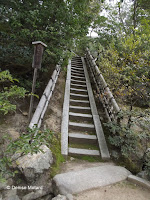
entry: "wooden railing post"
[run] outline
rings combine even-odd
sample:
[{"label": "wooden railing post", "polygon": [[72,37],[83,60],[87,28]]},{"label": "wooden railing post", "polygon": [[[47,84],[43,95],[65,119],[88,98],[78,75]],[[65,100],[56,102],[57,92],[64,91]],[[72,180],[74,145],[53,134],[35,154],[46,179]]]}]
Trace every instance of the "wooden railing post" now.
[{"label": "wooden railing post", "polygon": [[34,53],[32,66],[34,69],[33,81],[32,85],[32,89],[30,101],[30,105],[29,109],[28,120],[30,122],[32,115],[33,105],[34,99],[34,95],[36,82],[38,69],[41,69],[42,56],[44,49],[44,47],[47,47],[47,45],[40,41],[35,41],[37,42],[32,42],[32,43],[34,46]]}]

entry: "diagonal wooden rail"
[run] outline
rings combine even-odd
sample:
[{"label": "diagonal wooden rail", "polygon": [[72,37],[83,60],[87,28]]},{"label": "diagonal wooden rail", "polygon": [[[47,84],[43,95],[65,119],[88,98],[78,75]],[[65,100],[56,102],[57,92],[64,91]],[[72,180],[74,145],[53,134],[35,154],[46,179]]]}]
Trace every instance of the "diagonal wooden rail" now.
[{"label": "diagonal wooden rail", "polygon": [[90,71],[90,73],[95,84],[97,91],[98,95],[99,93],[99,98],[102,103],[105,110],[106,115],[109,121],[113,121],[117,119],[117,116],[120,111],[120,109],[117,103],[108,86],[96,63],[88,48],[87,47],[86,56],[87,65]]}]

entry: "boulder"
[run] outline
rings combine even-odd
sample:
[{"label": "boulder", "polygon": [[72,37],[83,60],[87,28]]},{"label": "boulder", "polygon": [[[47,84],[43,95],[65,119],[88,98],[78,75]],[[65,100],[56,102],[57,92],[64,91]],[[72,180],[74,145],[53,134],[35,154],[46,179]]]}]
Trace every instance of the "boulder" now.
[{"label": "boulder", "polygon": [[45,170],[48,170],[53,162],[52,152],[51,151],[46,145],[42,145],[40,148],[43,152],[34,153],[33,155],[29,154],[23,156],[18,158],[16,161],[17,165],[17,168],[23,173],[25,177],[28,182],[34,182],[38,176],[39,177]]},{"label": "boulder", "polygon": [[51,200],[67,200],[66,196],[62,195],[58,194],[60,195],[58,195]]},{"label": "boulder", "polygon": [[0,182],[0,191],[5,189],[7,185],[7,182]]},{"label": "boulder", "polygon": [[14,195],[12,196],[11,196],[7,198],[3,199],[6,200],[19,200],[21,199],[17,196],[19,195]]},{"label": "boulder", "polygon": [[[22,200],[33,200],[39,198],[40,198],[53,192],[52,183],[50,180],[48,183],[46,183],[43,187],[42,185],[42,189],[41,186],[40,187],[41,189],[37,189],[39,190],[33,192],[33,191],[23,197]],[[35,187],[38,188],[38,186]]]}]

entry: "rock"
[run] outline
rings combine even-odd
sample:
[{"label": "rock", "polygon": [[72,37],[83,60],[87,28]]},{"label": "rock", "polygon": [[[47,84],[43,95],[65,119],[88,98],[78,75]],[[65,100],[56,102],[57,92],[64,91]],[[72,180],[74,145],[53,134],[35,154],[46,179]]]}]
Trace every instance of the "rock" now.
[{"label": "rock", "polygon": [[[23,197],[22,200],[32,200],[42,197],[51,193],[52,193],[53,189],[52,188],[52,183],[50,182],[48,183],[46,183],[44,187],[43,185],[43,189],[40,189],[34,192],[31,192]],[[36,187],[38,187],[37,185]]]},{"label": "rock", "polygon": [[66,196],[67,200],[73,200],[73,195],[71,194],[67,194]]},{"label": "rock", "polygon": [[52,200],[53,196],[54,195],[50,194],[48,195],[43,199],[46,200]]},{"label": "rock", "polygon": [[4,200],[19,200],[16,198],[18,198],[17,194],[17,190],[15,189],[12,190],[10,186],[9,185],[9,189],[7,185],[7,187],[6,186],[7,190],[4,191]]},{"label": "rock", "polygon": [[51,200],[67,200],[66,196],[62,195],[58,194],[60,195],[58,195]]},{"label": "rock", "polygon": [[48,170],[53,162],[52,152],[51,151],[46,145],[43,145],[39,148],[42,149],[44,152],[45,153],[39,152],[36,154],[34,153],[33,155],[29,154],[23,156],[17,159],[16,162],[18,166],[17,167],[24,175],[26,179],[28,182],[32,182],[36,180],[36,178],[44,172],[44,170]]},{"label": "rock", "polygon": [[22,113],[24,116],[28,116],[28,113],[27,112],[23,112]]},{"label": "rock", "polygon": [[105,165],[107,166],[103,166],[88,168],[83,170],[77,171],[73,171],[62,174],[60,174],[56,175],[53,179],[54,183],[54,193],[56,194],[60,193],[59,194],[67,195],[68,193],[71,194],[76,194],[84,191],[90,189],[92,189],[108,185],[113,184],[126,179],[131,174],[129,171],[122,167],[117,166]]},{"label": "rock", "polygon": [[4,200],[19,200],[21,199],[17,196],[19,195],[13,195],[13,196],[5,198]]},{"label": "rock", "polygon": [[18,159],[20,156],[21,158],[21,154],[23,153],[15,153],[11,158],[12,161],[14,161]]},{"label": "rock", "polygon": [[7,185],[7,182],[0,182],[0,191],[5,189]]},{"label": "rock", "polygon": [[20,136],[19,131],[18,133],[15,129],[11,128],[13,129],[8,129],[8,132],[11,137],[13,141],[19,138]]},{"label": "rock", "polygon": [[114,150],[112,150],[111,153],[112,157],[116,158],[114,159],[119,159],[120,156],[118,152]]},{"label": "rock", "polygon": [[70,161],[74,161],[76,159],[74,157],[70,157]]},{"label": "rock", "polygon": [[148,179],[148,176],[146,172],[147,171],[142,171],[138,173],[137,176],[138,177],[145,179],[149,180]]}]

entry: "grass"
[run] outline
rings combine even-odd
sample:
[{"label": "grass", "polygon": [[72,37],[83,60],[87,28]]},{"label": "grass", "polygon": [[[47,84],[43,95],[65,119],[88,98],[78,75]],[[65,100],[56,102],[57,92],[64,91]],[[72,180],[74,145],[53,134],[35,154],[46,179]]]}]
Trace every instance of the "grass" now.
[{"label": "grass", "polygon": [[61,154],[61,145],[60,138],[60,134],[56,134],[58,135],[54,135],[53,140],[52,138],[51,146],[50,148],[53,154],[54,162],[53,166],[52,164],[51,173],[50,172],[51,176],[52,177],[53,177],[57,174],[59,173],[61,163],[65,162],[65,160],[63,156]]},{"label": "grass", "polygon": [[[84,160],[90,162],[102,162],[102,159],[99,157],[85,156],[78,156],[80,157],[75,157],[81,160]],[[103,160],[103,162],[104,162],[104,161]]]}]

